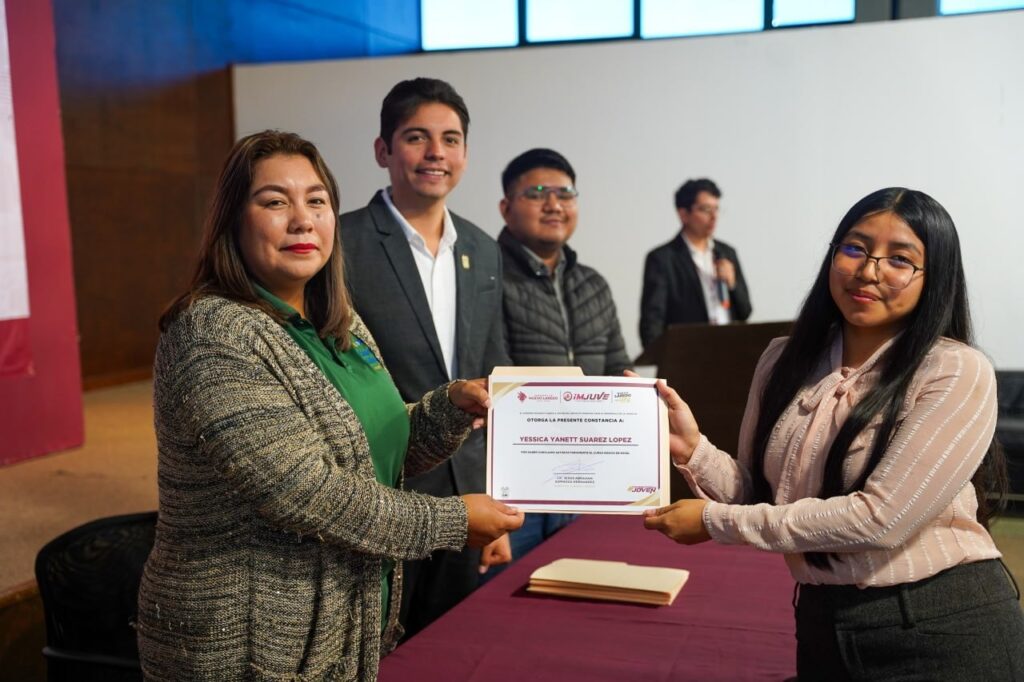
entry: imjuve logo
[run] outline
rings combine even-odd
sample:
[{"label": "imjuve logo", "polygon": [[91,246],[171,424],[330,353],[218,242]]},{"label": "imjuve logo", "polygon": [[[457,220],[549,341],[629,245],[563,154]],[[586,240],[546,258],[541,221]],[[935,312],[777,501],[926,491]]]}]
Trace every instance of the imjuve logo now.
[{"label": "imjuve logo", "polygon": [[526,401],[527,397],[527,396],[523,391],[519,391],[516,396],[519,401],[522,402]]},{"label": "imjuve logo", "polygon": [[563,401],[568,402],[601,402],[608,401],[611,397],[610,393],[606,392],[580,393],[580,392],[565,391],[562,395]]}]

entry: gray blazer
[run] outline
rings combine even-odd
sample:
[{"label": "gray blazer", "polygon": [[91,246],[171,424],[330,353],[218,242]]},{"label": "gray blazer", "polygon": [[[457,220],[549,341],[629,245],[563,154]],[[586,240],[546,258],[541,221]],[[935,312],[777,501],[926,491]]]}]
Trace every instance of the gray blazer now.
[{"label": "gray blazer", "polygon": [[[429,307],[407,238],[378,191],[366,207],[341,215],[339,227],[345,260],[346,278],[355,307],[379,345],[382,357],[404,399],[415,401],[434,388],[453,379],[486,377],[496,365],[509,364],[504,347],[502,320],[502,262],[496,242],[474,224],[451,213],[458,237],[454,247],[456,263],[457,293],[456,349],[459,377],[449,377]],[[476,430],[457,453],[449,460],[429,473],[406,480],[407,488],[439,496],[483,492],[485,487],[485,466],[484,429]]]}]

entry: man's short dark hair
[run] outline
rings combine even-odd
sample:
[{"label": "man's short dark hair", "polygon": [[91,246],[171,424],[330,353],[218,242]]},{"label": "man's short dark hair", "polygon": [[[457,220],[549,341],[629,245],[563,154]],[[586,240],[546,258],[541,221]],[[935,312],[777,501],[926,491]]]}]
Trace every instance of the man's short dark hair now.
[{"label": "man's short dark hair", "polygon": [[677,191],[675,195],[675,205],[677,209],[682,209],[690,210],[698,194],[703,191],[708,193],[717,198],[719,198],[723,195],[718,187],[712,180],[705,178],[687,180]]},{"label": "man's short dark hair", "polygon": [[507,197],[515,183],[523,174],[538,168],[545,168],[560,171],[568,175],[574,184],[576,180],[574,169],[566,158],[556,151],[546,148],[535,148],[522,153],[509,162],[502,174],[501,179],[504,193]]},{"label": "man's short dark hair", "polygon": [[391,152],[392,137],[400,125],[413,116],[421,105],[429,103],[439,103],[450,107],[458,116],[461,122],[463,135],[467,138],[470,120],[468,109],[464,101],[451,85],[439,79],[420,77],[414,79],[401,81],[393,87],[383,100],[380,116],[380,136],[383,140],[389,153]]}]

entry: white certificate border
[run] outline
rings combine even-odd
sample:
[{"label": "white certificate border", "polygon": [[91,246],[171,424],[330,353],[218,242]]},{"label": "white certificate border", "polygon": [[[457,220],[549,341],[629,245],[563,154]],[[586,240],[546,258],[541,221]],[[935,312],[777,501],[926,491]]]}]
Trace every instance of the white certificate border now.
[{"label": "white certificate border", "polygon": [[[657,411],[658,481],[656,490],[650,495],[639,500],[619,502],[599,501],[533,500],[508,500],[495,498],[525,512],[537,513],[612,514],[637,515],[648,509],[654,509],[670,504],[670,489],[667,409],[661,397],[657,396],[659,407]],[[489,377],[488,386],[494,404],[496,399],[522,386],[574,387],[638,387],[657,391],[656,383],[658,379],[638,377],[587,377],[578,375],[562,377],[543,376],[535,377],[504,375]],[[488,425],[486,475],[486,491],[493,497],[494,490],[493,475],[494,422],[495,412],[493,405],[488,414]],[[501,389],[495,392],[496,385]]]}]

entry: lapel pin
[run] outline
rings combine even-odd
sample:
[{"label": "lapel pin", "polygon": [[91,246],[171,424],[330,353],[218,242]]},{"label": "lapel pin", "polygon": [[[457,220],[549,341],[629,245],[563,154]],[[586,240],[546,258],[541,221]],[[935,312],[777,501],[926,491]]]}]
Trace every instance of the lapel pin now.
[{"label": "lapel pin", "polygon": [[468,270],[470,269],[470,260],[468,255],[464,254],[461,257],[461,264],[463,269]]}]

